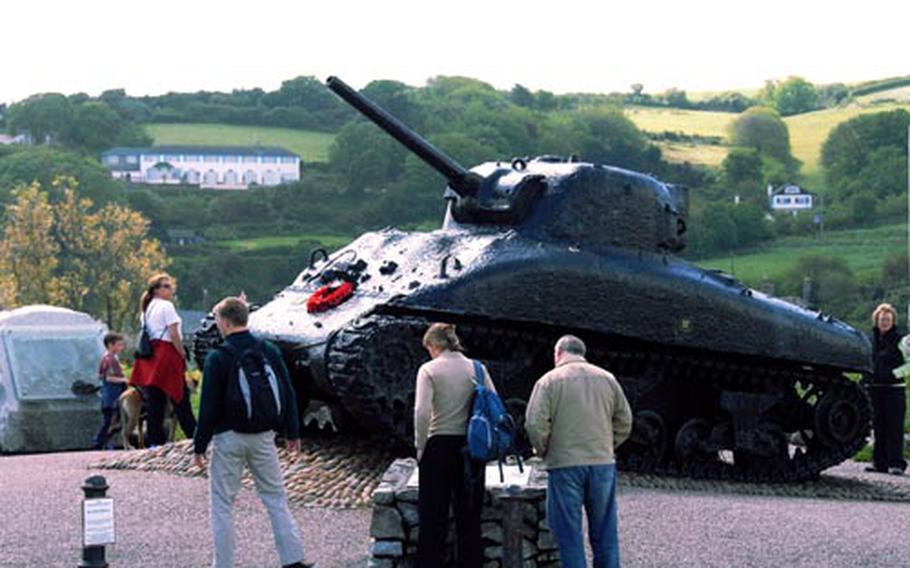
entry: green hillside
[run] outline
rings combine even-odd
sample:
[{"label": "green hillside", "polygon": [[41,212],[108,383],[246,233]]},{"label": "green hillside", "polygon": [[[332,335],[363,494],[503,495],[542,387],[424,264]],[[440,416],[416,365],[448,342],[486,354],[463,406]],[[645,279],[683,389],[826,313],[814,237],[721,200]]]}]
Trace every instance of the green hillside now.
[{"label": "green hillside", "polygon": [[318,242],[331,251],[337,250],[351,241],[354,237],[334,235],[296,235],[294,236],[268,236],[245,239],[218,241],[218,244],[225,246],[234,251],[259,251],[277,248],[292,247],[302,242]]},{"label": "green hillside", "polygon": [[883,261],[888,257],[906,251],[907,243],[907,224],[895,224],[866,229],[854,229],[825,233],[823,237],[786,237],[775,240],[772,245],[761,251],[696,261],[699,266],[720,269],[733,274],[748,285],[756,286],[765,278],[774,279],[785,273],[801,257],[811,255],[838,256],[843,258],[859,280],[880,281]]},{"label": "green hillside", "polygon": [[208,144],[231,145],[249,145],[258,144],[284,147],[300,155],[304,162],[323,162],[328,160],[328,150],[334,138],[332,134],[320,132],[269,127],[224,125],[224,124],[155,124],[146,124],[146,129],[154,139],[155,144]]},{"label": "green hillside", "polygon": [[[789,129],[793,155],[803,163],[802,173],[811,178],[817,176],[821,147],[831,130],[838,124],[861,114],[889,111],[898,108],[910,109],[910,88],[905,87],[877,93],[867,96],[908,101],[901,103],[873,103],[865,98],[847,107],[828,109],[788,117],[784,119]],[[656,133],[668,131],[694,135],[726,137],[726,128],[737,115],[730,113],[646,107],[631,107],[626,109],[626,114],[643,131]],[[726,154],[725,147],[699,144],[661,144],[669,149],[666,153],[667,157],[675,161],[687,161],[699,164],[718,165]]]},{"label": "green hillside", "polygon": [[712,136],[725,137],[727,124],[738,115],[733,113],[676,109],[670,108],[629,106],[624,109],[626,114],[638,127],[646,132],[653,132],[657,133],[667,131],[703,136]]}]

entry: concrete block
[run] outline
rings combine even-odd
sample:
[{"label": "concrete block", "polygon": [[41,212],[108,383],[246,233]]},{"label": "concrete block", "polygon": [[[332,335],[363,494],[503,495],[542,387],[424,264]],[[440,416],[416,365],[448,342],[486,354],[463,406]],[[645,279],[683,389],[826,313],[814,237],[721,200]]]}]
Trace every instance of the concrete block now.
[{"label": "concrete block", "polygon": [[370,531],[371,536],[376,539],[390,539],[403,540],[405,536],[401,516],[394,507],[382,506],[375,506],[372,515]]},{"label": "concrete block", "polygon": [[489,546],[484,548],[484,558],[487,560],[498,560],[502,558],[502,546]]},{"label": "concrete block", "polygon": [[403,549],[401,541],[381,540],[375,540],[371,548],[371,553],[373,557],[380,558],[395,558],[403,556]]},{"label": "concrete block", "polygon": [[375,505],[390,505],[394,503],[395,499],[395,495],[390,485],[383,483],[372,493],[372,500]]},{"label": "concrete block", "polygon": [[369,558],[367,562],[367,568],[395,568],[395,563],[393,559],[389,558]]},{"label": "concrete block", "polygon": [[400,502],[397,507],[405,524],[405,526],[410,527],[418,525],[419,523],[418,509],[416,504],[404,502]]},{"label": "concrete block", "polygon": [[487,540],[499,544],[503,544],[503,532],[501,524],[493,522],[484,522],[482,525],[482,537]]}]

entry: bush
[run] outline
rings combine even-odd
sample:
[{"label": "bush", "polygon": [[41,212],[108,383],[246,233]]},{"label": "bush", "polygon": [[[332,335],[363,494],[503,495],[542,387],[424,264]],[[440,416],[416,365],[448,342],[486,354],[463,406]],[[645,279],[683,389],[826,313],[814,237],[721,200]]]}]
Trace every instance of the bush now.
[{"label": "bush", "polygon": [[798,296],[802,295],[803,285],[807,277],[814,283],[818,306],[828,312],[839,313],[844,311],[854,304],[859,288],[855,276],[842,257],[834,257],[819,255],[801,256],[791,269],[785,273],[780,288],[788,295]]},{"label": "bush", "polygon": [[730,124],[728,133],[731,145],[735,146],[753,148],[762,154],[778,160],[783,164],[795,166],[795,161],[792,156],[788,128],[775,110],[767,107],[752,107],[738,117]]}]

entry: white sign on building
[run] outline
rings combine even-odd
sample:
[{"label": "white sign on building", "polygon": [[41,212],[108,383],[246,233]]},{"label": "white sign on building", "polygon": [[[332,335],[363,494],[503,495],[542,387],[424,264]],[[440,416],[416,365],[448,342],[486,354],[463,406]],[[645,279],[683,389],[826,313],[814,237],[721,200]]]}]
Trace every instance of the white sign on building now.
[{"label": "white sign on building", "polygon": [[775,190],[769,184],[768,189],[768,193],[770,201],[770,208],[774,211],[789,211],[796,212],[802,210],[809,210],[813,208],[814,204],[814,195],[807,191],[796,185],[786,185]]}]

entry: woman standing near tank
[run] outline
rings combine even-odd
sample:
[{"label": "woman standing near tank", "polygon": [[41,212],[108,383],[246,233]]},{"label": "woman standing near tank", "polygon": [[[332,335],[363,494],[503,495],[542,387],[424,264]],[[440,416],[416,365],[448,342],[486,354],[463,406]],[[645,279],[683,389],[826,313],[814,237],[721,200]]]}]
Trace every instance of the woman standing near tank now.
[{"label": "woman standing near tank", "polygon": [[190,438],[194,435],[196,424],[189,401],[185,378],[185,363],[186,357],[180,330],[181,320],[172,301],[175,290],[175,283],[167,273],[160,273],[149,278],[147,287],[140,300],[141,321],[151,341],[153,352],[150,358],[136,359],[130,383],[142,390],[148,414],[147,446],[161,445],[167,441],[163,425],[168,398],[172,401],[177,419],[186,436]]},{"label": "woman standing near tank", "polygon": [[906,407],[906,386],[905,381],[894,376],[892,371],[903,364],[904,360],[898,346],[901,336],[896,327],[897,313],[890,304],[882,303],[874,311],[872,317],[874,325],[872,336],[873,342],[873,373],[865,375],[864,380],[872,402],[874,442],[873,463],[866,471],[885,472],[902,476],[908,464],[903,456],[904,426]]},{"label": "woman standing near tank", "polygon": [[[452,324],[434,323],[423,336],[423,344],[433,360],[422,365],[418,371],[415,400],[415,441],[419,466],[418,514],[420,530],[418,539],[417,566],[421,568],[435,568],[443,565],[443,553],[447,534],[450,505],[454,510],[457,535],[457,565],[466,568],[480,567],[484,562],[481,535],[481,516],[484,493],[484,465],[472,463],[466,452],[466,436],[474,390],[474,362],[462,354],[461,343]],[[495,392],[489,373],[483,368],[485,386]]]}]

